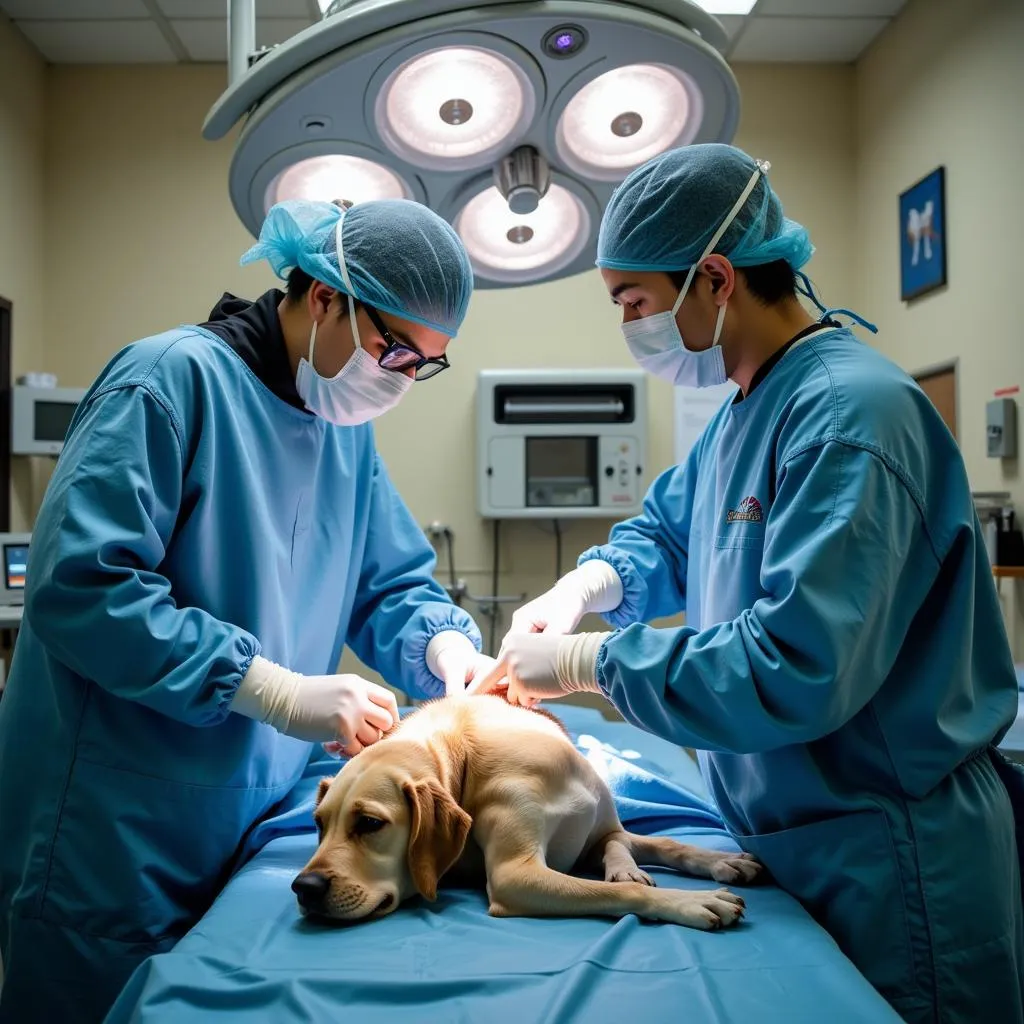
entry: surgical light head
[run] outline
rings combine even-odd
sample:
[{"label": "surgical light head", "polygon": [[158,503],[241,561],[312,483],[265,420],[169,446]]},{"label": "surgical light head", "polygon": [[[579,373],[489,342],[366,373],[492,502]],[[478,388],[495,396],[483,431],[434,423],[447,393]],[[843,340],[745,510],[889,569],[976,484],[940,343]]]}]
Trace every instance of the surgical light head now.
[{"label": "surgical light head", "polygon": [[730,42],[722,25],[692,0],[546,0],[543,4],[458,0],[335,0],[321,22],[269,51],[255,52],[251,0],[224,0],[231,6],[229,88],[209,113],[203,135],[216,140],[242,121],[229,178],[230,197],[240,218],[254,235],[275,205],[288,200],[329,200],[340,194],[361,202],[386,198],[415,200],[438,212],[464,239],[478,287],[494,287],[550,280],[592,268],[600,214],[617,183],[646,160],[679,145],[731,140],[739,119],[739,87],[723,55]]}]

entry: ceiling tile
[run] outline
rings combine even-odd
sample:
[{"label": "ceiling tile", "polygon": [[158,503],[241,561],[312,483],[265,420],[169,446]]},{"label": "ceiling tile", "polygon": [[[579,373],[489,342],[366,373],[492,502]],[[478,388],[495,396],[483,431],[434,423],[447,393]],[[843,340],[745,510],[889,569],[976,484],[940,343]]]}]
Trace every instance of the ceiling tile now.
[{"label": "ceiling tile", "polygon": [[715,17],[723,26],[730,40],[734,39],[746,20],[744,16],[733,15],[729,16],[723,15]]},{"label": "ceiling tile", "polygon": [[757,17],[748,18],[749,23],[730,55],[733,61],[817,62],[853,62],[889,22],[883,18],[813,18]]},{"label": "ceiling tile", "polygon": [[[171,26],[187,49],[192,60],[202,62],[225,62],[227,49],[226,21],[211,19],[183,19],[170,21]],[[256,34],[256,47],[269,47],[283,42],[309,26],[311,22],[308,18],[294,19],[261,18],[257,19]]]},{"label": "ceiling tile", "polygon": [[816,17],[891,17],[896,15],[904,5],[905,0],[760,0],[754,12],[758,16],[768,15]]},{"label": "ceiling tile", "polygon": [[[224,20],[226,7],[225,0],[157,0],[157,4],[166,17],[173,19],[210,19]],[[312,5],[306,0],[256,0],[257,19],[266,17],[275,18],[309,18]],[[31,2],[31,0],[19,0],[19,2]],[[7,0],[0,0],[1,5]]]},{"label": "ceiling tile", "polygon": [[18,27],[50,63],[148,63],[173,62],[176,58],[154,21],[129,20],[56,22],[44,21],[19,21]]},{"label": "ceiling tile", "polygon": [[170,25],[185,47],[193,61],[222,63],[226,61],[227,48],[226,21],[213,19],[188,19],[184,20],[171,20]]},{"label": "ceiling tile", "polygon": [[256,33],[257,47],[272,46],[284,42],[313,24],[310,18],[262,18],[257,19]]},{"label": "ceiling tile", "polygon": [[130,19],[137,18],[145,19],[150,16],[143,0],[0,0],[0,9],[12,19],[51,20]]}]

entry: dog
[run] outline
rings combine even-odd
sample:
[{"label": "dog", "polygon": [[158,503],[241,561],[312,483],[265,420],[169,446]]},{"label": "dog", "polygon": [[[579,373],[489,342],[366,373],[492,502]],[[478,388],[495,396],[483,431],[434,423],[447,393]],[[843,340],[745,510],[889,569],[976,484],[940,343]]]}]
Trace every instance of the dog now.
[{"label": "dog", "polygon": [[[710,851],[667,838],[636,835],[623,830],[609,789],[590,763],[578,752],[558,719],[541,709],[513,706],[496,694],[440,698],[410,715],[380,741],[359,753],[334,777],[320,780],[314,815],[320,840],[316,852],[291,884],[303,914],[346,923],[383,917],[415,894],[433,902],[442,877],[480,888],[485,880],[491,916],[635,916],[707,930],[732,926],[744,916],[744,899],[726,889],[695,891],[659,888],[637,864],[665,867],[722,883],[749,884],[760,874],[761,864],[749,855]],[[603,875],[603,882],[572,876],[573,869]]]}]

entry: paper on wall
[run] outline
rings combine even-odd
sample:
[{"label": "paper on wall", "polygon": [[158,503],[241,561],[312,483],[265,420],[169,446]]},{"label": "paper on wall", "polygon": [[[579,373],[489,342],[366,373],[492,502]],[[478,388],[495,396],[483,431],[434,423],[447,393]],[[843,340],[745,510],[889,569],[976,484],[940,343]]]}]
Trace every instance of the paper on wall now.
[{"label": "paper on wall", "polygon": [[715,414],[726,400],[730,400],[738,388],[732,382],[726,384],[705,388],[678,387],[674,388],[674,458],[678,465],[686,459],[700,435]]}]

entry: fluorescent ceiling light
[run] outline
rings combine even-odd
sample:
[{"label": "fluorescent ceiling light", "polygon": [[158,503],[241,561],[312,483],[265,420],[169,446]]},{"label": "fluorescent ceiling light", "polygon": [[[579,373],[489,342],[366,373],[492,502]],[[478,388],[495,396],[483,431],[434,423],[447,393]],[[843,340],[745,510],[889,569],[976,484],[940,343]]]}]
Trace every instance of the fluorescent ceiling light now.
[{"label": "fluorescent ceiling light", "polygon": [[747,15],[752,9],[758,0],[692,0],[696,5],[712,15]]}]

